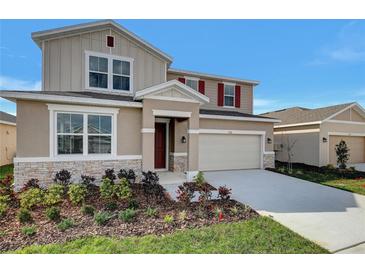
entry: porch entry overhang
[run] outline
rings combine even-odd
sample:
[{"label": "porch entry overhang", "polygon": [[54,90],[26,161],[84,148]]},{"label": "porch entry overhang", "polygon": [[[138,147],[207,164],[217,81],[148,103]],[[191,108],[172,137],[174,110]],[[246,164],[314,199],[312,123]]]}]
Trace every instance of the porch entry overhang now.
[{"label": "porch entry overhang", "polygon": [[200,105],[209,102],[209,98],[185,85],[175,80],[151,87],[136,93],[135,99],[142,100],[143,109],[142,114],[142,160],[143,170],[172,170],[175,159],[186,162],[184,169],[187,175],[188,181],[198,172],[198,151],[199,109]]}]

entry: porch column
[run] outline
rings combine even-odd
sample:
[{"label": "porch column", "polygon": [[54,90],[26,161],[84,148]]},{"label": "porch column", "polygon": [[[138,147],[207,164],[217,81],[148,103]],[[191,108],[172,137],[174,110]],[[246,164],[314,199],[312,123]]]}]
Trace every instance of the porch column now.
[{"label": "porch column", "polygon": [[199,117],[197,116],[193,116],[189,118],[188,125],[188,147],[187,151],[188,151],[187,175],[187,179],[188,181],[192,181],[194,176],[198,173],[199,169]]},{"label": "porch column", "polygon": [[154,170],[154,150],[155,144],[154,146],[155,134],[155,118],[152,114],[152,111],[148,110],[150,109],[143,109],[142,126],[142,130],[141,128],[142,136],[142,170],[145,171]]}]

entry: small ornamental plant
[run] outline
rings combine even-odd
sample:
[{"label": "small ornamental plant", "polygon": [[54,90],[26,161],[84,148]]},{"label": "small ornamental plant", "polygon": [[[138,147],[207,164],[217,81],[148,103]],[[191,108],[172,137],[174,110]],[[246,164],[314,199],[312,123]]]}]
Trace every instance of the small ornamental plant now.
[{"label": "small ornamental plant", "polygon": [[231,192],[232,194],[232,189],[228,188],[225,186],[220,186],[218,189],[218,198],[219,198],[224,201],[228,201],[230,198]]},{"label": "small ornamental plant", "polygon": [[120,219],[124,222],[132,222],[134,219],[136,215],[136,211],[133,209],[132,209],[129,208],[124,210],[119,213],[119,219]]},{"label": "small ornamental plant", "polygon": [[57,207],[51,207],[46,209],[46,215],[49,220],[54,221],[59,221],[61,216],[60,213],[60,209]]},{"label": "small ornamental plant", "polygon": [[112,217],[113,216],[109,213],[104,211],[105,212],[99,211],[101,212],[96,213],[94,217],[94,219],[96,223],[97,224],[101,226],[103,226],[107,224]]},{"label": "small ornamental plant", "polygon": [[62,170],[56,173],[54,178],[54,182],[57,183],[61,184],[66,187],[70,184],[71,177],[71,173],[67,170],[63,169]]},{"label": "small ornamental plant", "polygon": [[195,196],[194,194],[194,190],[187,185],[188,184],[185,184],[178,186],[178,190],[176,192],[176,196],[177,200],[185,206],[189,206],[192,200]]},{"label": "small ornamental plant", "polygon": [[187,211],[185,210],[181,211],[180,210],[178,217],[178,218],[180,221],[184,221],[187,220]]},{"label": "small ornamental plant", "polygon": [[113,211],[117,210],[118,206],[118,204],[114,201],[110,201],[106,202],[105,206],[105,210],[109,211]]},{"label": "small ornamental plant", "polygon": [[347,163],[350,157],[349,151],[351,150],[347,147],[347,146],[346,142],[343,140],[341,140],[339,144],[337,144],[335,149],[337,157],[337,164],[338,164],[340,169],[346,169]]},{"label": "small ornamental plant", "polygon": [[30,237],[35,235],[37,231],[37,230],[36,226],[32,225],[34,226],[26,226],[21,228],[21,233],[26,236]]},{"label": "small ornamental plant", "polygon": [[121,200],[125,200],[131,198],[132,194],[131,189],[129,185],[129,181],[125,178],[122,178],[120,181],[120,183],[114,186],[114,192],[117,197]]},{"label": "small ornamental plant", "polygon": [[23,224],[24,223],[29,223],[33,221],[31,214],[29,210],[24,208],[20,208],[20,210],[18,212],[17,217],[19,222]]},{"label": "small ornamental plant", "polygon": [[0,195],[0,218],[4,216],[5,216],[6,213],[9,207],[9,204],[10,200],[11,200],[9,195]]},{"label": "small ornamental plant", "polygon": [[55,205],[63,201],[64,191],[65,187],[63,185],[59,184],[53,184],[49,186],[49,188],[45,191],[44,198],[44,203],[46,206],[50,206]]},{"label": "small ornamental plant", "polygon": [[199,204],[202,208],[206,207],[209,200],[211,199],[212,193],[208,184],[203,184],[199,189],[199,196],[198,200]]},{"label": "small ornamental plant", "polygon": [[33,207],[42,205],[44,201],[44,194],[42,190],[38,188],[31,188],[25,191],[20,194],[20,205],[22,208],[29,209],[33,208]]},{"label": "small ornamental plant", "polygon": [[101,198],[106,199],[112,199],[114,195],[114,183],[108,178],[103,178],[101,184],[99,188]]},{"label": "small ornamental plant", "polygon": [[139,205],[137,201],[138,200],[132,199],[130,200],[129,200],[128,204],[128,208],[134,209],[138,209]]},{"label": "small ornamental plant", "polygon": [[223,220],[223,210],[220,208],[215,208],[214,213],[215,211],[215,216],[219,222]]},{"label": "small ornamental plant", "polygon": [[102,178],[104,179],[107,178],[111,181],[112,184],[114,184],[114,180],[117,178],[115,174],[114,169],[107,169],[106,168],[105,173]]},{"label": "small ornamental plant", "polygon": [[195,177],[193,178],[195,183],[196,183],[197,187],[199,188],[203,186],[205,182],[205,180],[203,172],[199,171]]},{"label": "small ornamental plant", "polygon": [[174,217],[171,215],[165,215],[164,220],[164,221],[166,224],[170,224],[174,222]]},{"label": "small ornamental plant", "polygon": [[57,226],[57,228],[61,231],[66,231],[66,230],[75,226],[74,221],[70,219],[63,219]]},{"label": "small ornamental plant", "polygon": [[9,174],[4,177],[6,178],[0,179],[0,195],[7,195],[11,198],[14,197],[14,184],[13,175]]},{"label": "small ornamental plant", "polygon": [[158,216],[158,212],[156,208],[148,207],[146,210],[146,215],[149,217],[156,217]]},{"label": "small ornamental plant", "polygon": [[95,177],[91,176],[83,175],[81,175],[81,184],[85,186],[87,188],[89,188],[91,184],[95,181]]},{"label": "small ornamental plant", "polygon": [[69,187],[68,191],[68,195],[70,200],[73,205],[75,205],[79,204],[84,201],[86,196],[87,190],[86,186],[79,184],[71,184]]},{"label": "small ornamental plant", "polygon": [[121,169],[118,174],[118,178],[121,179],[125,178],[126,179],[131,183],[134,183],[136,178],[136,176],[135,172],[131,169],[128,170],[128,171],[125,169]]},{"label": "small ornamental plant", "polygon": [[85,215],[94,216],[95,212],[95,207],[94,207],[90,205],[83,205],[81,209],[81,212]]},{"label": "small ornamental plant", "polygon": [[39,180],[35,178],[32,178],[28,180],[21,189],[20,192],[26,191],[27,190],[31,188],[40,188],[39,184]]},{"label": "small ornamental plant", "polygon": [[230,211],[233,216],[237,216],[239,214],[239,210],[238,207],[234,206],[235,207],[230,208]]}]

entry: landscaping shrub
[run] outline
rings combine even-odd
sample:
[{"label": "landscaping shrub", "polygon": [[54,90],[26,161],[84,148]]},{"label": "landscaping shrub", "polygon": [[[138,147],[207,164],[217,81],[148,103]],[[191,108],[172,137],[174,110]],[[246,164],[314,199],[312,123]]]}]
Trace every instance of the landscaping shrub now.
[{"label": "landscaping shrub", "polygon": [[10,174],[6,175],[5,178],[1,179],[0,180],[0,195],[7,195],[11,198],[12,197],[14,197],[14,191],[13,176]]},{"label": "landscaping shrub", "polygon": [[29,209],[33,208],[34,206],[43,204],[44,200],[44,194],[42,190],[38,188],[31,188],[21,193],[19,197],[20,197],[20,205],[22,208]]},{"label": "landscaping shrub", "polygon": [[104,179],[107,178],[112,182],[110,183],[114,183],[114,181],[116,178],[116,176],[114,172],[114,169],[106,169],[105,172],[105,176],[104,174],[102,178]]},{"label": "landscaping shrub", "polygon": [[157,217],[158,213],[158,212],[156,208],[148,207],[146,210],[146,215],[149,217]]},{"label": "landscaping shrub", "polygon": [[57,227],[60,231],[64,231],[68,229],[73,227],[75,225],[73,221],[74,220],[68,219],[63,219],[57,226]]},{"label": "landscaping shrub", "polygon": [[203,186],[205,182],[205,180],[203,172],[199,171],[195,177],[194,176],[194,181],[197,185],[199,188]]},{"label": "landscaping shrub", "polygon": [[51,207],[46,209],[46,215],[48,219],[52,221],[56,221],[60,220],[60,209],[57,207]]},{"label": "landscaping shrub", "polygon": [[94,216],[95,212],[95,208],[93,206],[89,205],[83,205],[81,209],[81,212],[85,215]]},{"label": "landscaping shrub", "polygon": [[237,216],[239,212],[239,211],[238,207],[234,206],[235,207],[230,208],[230,211],[232,215]]},{"label": "landscaping shrub", "polygon": [[347,146],[346,142],[343,140],[341,140],[339,144],[337,144],[335,149],[337,157],[337,164],[338,164],[340,169],[345,169],[350,156],[349,152],[350,150]]},{"label": "landscaping shrub", "polygon": [[199,189],[199,198],[198,200],[201,207],[206,207],[207,203],[211,198],[212,193],[208,184],[203,184]]},{"label": "landscaping shrub", "polygon": [[128,202],[128,208],[134,209],[138,209],[139,205],[137,201],[138,200],[132,199]]},{"label": "landscaping shrub", "polygon": [[118,184],[114,186],[114,192],[117,197],[122,200],[129,199],[132,195],[132,193],[129,184],[128,180],[126,178],[122,178],[119,184]]},{"label": "landscaping shrub", "polygon": [[133,221],[134,218],[136,214],[136,211],[133,209],[132,209],[129,208],[119,212],[119,217],[122,221],[126,222],[130,222]]},{"label": "landscaping shrub", "polygon": [[219,221],[222,221],[223,219],[223,209],[222,209],[218,207],[217,206],[214,210],[215,216]]},{"label": "landscaping shrub", "polygon": [[112,199],[114,195],[114,185],[112,181],[108,178],[103,178],[99,190],[100,192],[100,196],[104,199]]},{"label": "landscaping shrub", "polygon": [[230,198],[231,193],[232,189],[228,188],[225,186],[220,186],[218,189],[218,198],[219,198],[224,201],[228,201]]},{"label": "landscaping shrub", "polygon": [[64,191],[65,187],[63,185],[59,184],[53,184],[49,186],[49,188],[45,191],[44,200],[44,204],[47,206],[51,206],[59,203],[63,201],[62,200],[64,195]]},{"label": "landscaping shrub", "polygon": [[54,178],[54,182],[62,184],[62,185],[67,187],[70,184],[71,174],[68,170],[62,169],[61,171],[57,172]]},{"label": "landscaping shrub", "polygon": [[128,171],[125,169],[121,169],[118,174],[118,178],[120,179],[124,178],[128,180],[129,182],[134,183],[136,178],[135,172],[131,169],[128,170]]},{"label": "landscaping shrub", "polygon": [[186,206],[188,206],[191,202],[191,200],[195,197],[194,192],[194,190],[186,184],[185,183],[182,185],[178,186],[177,195],[176,197],[179,202]]},{"label": "landscaping shrub", "polygon": [[171,215],[165,215],[164,220],[165,223],[168,224],[169,224],[173,223],[174,219],[175,218]]},{"label": "landscaping shrub", "polygon": [[35,178],[32,178],[28,180],[26,184],[22,187],[20,191],[22,192],[27,190],[31,188],[40,188],[39,184],[39,180]]},{"label": "landscaping shrub", "polygon": [[106,210],[111,211],[115,211],[118,207],[117,203],[114,201],[110,201],[106,203],[105,208]]},{"label": "landscaping shrub", "polygon": [[32,222],[32,218],[31,214],[29,210],[24,208],[20,208],[20,209],[17,214],[17,218],[20,223],[28,223]]},{"label": "landscaping shrub", "polygon": [[0,218],[4,217],[9,207],[8,205],[4,203],[0,203]]},{"label": "landscaping shrub", "polygon": [[164,189],[159,183],[159,178],[156,172],[149,171],[147,172],[142,172],[142,184],[144,192],[146,196],[153,196],[157,199],[162,199],[164,196]]},{"label": "landscaping shrub", "polygon": [[75,205],[79,204],[85,200],[86,195],[87,191],[86,186],[79,184],[71,184],[69,187],[68,191],[68,195],[70,200],[73,205]]},{"label": "landscaping shrub", "polygon": [[101,225],[106,225],[108,222],[112,217],[113,216],[109,213],[104,211],[105,212],[99,212],[95,214],[94,219],[96,223],[96,224]]},{"label": "landscaping shrub", "polygon": [[81,184],[88,188],[89,188],[91,184],[95,181],[95,177],[91,176],[83,175],[81,175]]},{"label": "landscaping shrub", "polygon": [[34,226],[26,226],[21,228],[22,235],[23,233],[26,236],[33,236],[35,235],[37,231],[36,226],[32,225]]}]

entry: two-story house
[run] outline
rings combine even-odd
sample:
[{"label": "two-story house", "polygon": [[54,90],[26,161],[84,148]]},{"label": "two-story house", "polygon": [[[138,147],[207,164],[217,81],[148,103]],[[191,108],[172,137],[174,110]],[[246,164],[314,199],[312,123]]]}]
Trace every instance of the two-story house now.
[{"label": "two-story house", "polygon": [[273,125],[278,119],[253,115],[253,89],[259,82],[255,81],[180,70],[171,68],[172,58],[168,55],[111,20],[107,20],[32,33],[32,38],[42,51],[42,92],[22,91],[1,91],[0,96],[17,103],[17,149],[14,172],[16,185],[20,186],[30,178],[35,177],[45,184],[50,183],[56,172],[66,168],[77,178],[84,174],[95,176],[99,179],[107,168],[131,168],[138,172],[142,170],[161,170],[186,173],[188,180],[199,171],[246,169],[258,169],[274,166],[273,137]]}]

